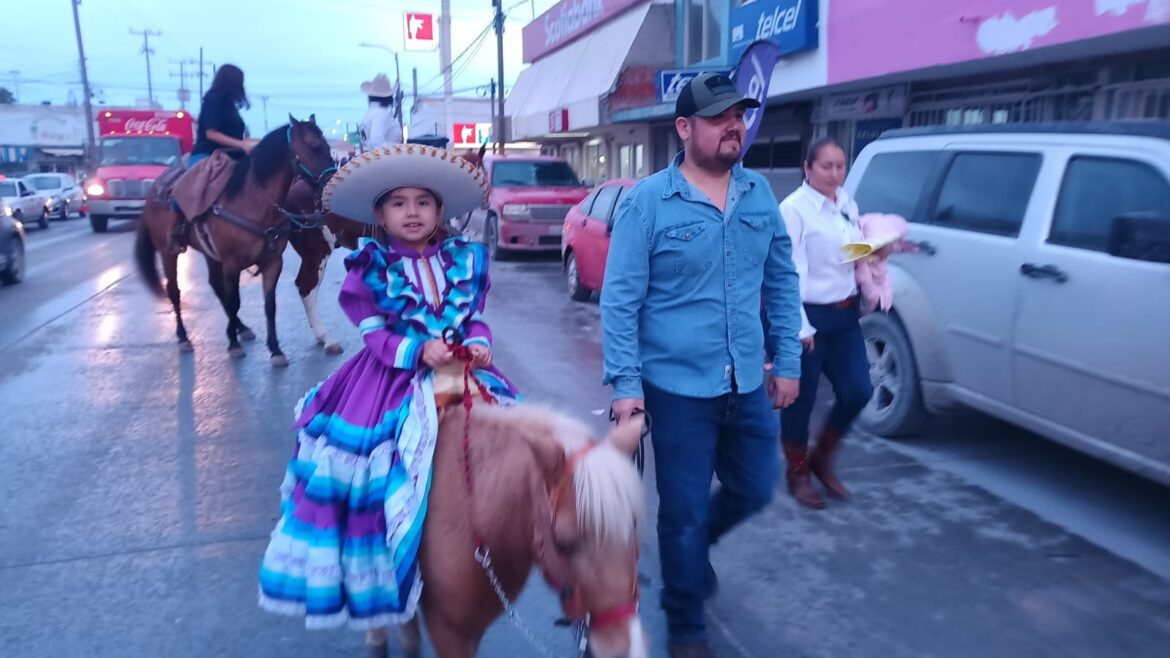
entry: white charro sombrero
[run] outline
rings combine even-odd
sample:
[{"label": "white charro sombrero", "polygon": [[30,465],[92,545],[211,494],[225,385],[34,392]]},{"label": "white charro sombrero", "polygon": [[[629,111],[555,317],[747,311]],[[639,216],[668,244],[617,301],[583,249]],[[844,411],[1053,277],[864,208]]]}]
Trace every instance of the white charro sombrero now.
[{"label": "white charro sombrero", "polygon": [[367,96],[378,98],[391,97],[396,95],[398,90],[396,85],[391,84],[386,74],[378,73],[373,80],[362,83],[361,88],[361,93]]},{"label": "white charro sombrero", "polygon": [[443,208],[444,219],[460,216],[484,205],[487,192],[486,181],[481,169],[460,157],[445,150],[418,144],[402,144],[377,148],[354,157],[331,177],[322,194],[322,200],[327,211],[357,222],[377,224],[374,203],[387,192],[404,187],[416,187],[430,190],[438,196]]}]

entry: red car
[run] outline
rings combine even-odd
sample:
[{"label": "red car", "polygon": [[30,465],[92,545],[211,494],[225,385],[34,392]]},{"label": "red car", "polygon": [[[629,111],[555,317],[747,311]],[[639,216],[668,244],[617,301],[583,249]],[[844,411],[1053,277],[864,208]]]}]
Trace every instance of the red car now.
[{"label": "red car", "polygon": [[562,247],[562,259],[570,297],[577,301],[586,301],[590,299],[594,291],[599,291],[602,286],[613,224],[619,206],[627,193],[637,181],[630,179],[615,179],[595,187],[586,198],[570,209],[564,221]]}]

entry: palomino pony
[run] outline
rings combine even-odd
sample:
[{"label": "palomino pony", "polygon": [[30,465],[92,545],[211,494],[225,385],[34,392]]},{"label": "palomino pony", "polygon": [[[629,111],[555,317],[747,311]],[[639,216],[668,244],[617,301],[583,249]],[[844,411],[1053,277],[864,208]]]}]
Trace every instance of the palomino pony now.
[{"label": "palomino pony", "polygon": [[[475,404],[468,417],[462,407],[450,407],[441,420],[420,555],[423,583],[421,603],[422,617],[439,658],[472,658],[487,628],[503,612],[502,598],[512,602],[523,588],[533,566],[539,567],[549,585],[560,593],[566,617],[578,621],[590,618],[589,645],[595,658],[646,658],[649,644],[638,616],[638,527],[645,509],[642,482],[630,458],[639,443],[642,424],[636,420],[622,424],[598,441],[583,423],[553,410],[533,405],[497,406]],[[403,643],[409,655],[419,655],[418,619],[402,628]]]},{"label": "palomino pony", "polygon": [[[290,224],[286,213],[279,204],[284,201],[294,178],[308,178],[318,196],[325,181],[335,168],[327,142],[312,118],[304,123],[290,116],[290,123],[266,135],[251,151],[236,162],[225,191],[210,209],[201,216],[190,218],[191,246],[203,253],[207,260],[210,283],[228,315],[227,335],[231,357],[242,358],[245,354],[238,339],[251,340],[255,335],[239,319],[239,277],[244,268],[256,266],[262,274],[267,324],[267,343],[273,365],[286,366],[288,362],[278,343],[275,323],[276,287],[283,265],[282,255],[287,244]],[[154,189],[148,196],[135,246],[136,259],[140,272],[153,292],[160,297],[164,295],[154,254],[161,253],[167,293],[174,309],[180,351],[191,351],[192,347],[182,320],[177,273],[178,254],[170,244],[171,233],[179,218],[170,204],[169,194]]]},{"label": "palomino pony", "polygon": [[[347,220],[335,214],[322,212],[319,194],[315,194],[309,183],[302,179],[293,182],[284,205],[293,220],[293,227],[288,241],[300,258],[301,262],[295,281],[310,327],[319,343],[327,354],[340,354],[343,348],[330,337],[318,311],[317,297],[329,258],[336,248],[357,249],[360,237],[375,237],[377,227]],[[466,154],[460,157],[481,168],[486,149],[485,144],[477,154]]]}]

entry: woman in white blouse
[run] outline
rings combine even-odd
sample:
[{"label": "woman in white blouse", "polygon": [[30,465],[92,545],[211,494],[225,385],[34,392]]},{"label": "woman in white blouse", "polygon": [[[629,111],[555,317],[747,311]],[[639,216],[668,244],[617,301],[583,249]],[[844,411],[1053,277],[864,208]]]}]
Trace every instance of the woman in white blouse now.
[{"label": "woman in white blouse", "polygon": [[[843,263],[842,245],[862,238],[857,223],[859,208],[841,187],[845,177],[845,153],[836,141],[826,138],[813,142],[804,163],[805,182],[779,205],[792,243],[792,257],[798,271],[803,305],[801,339],[805,347],[799,397],[795,403],[781,412],[781,440],[787,463],[787,482],[790,493],[801,504],[818,509],[825,504],[810,482],[810,473],[817,477],[829,493],[843,499],[849,494],[835,475],[832,462],[842,438],[867,403],[872,393],[864,342],[859,325],[858,291],[852,264]],[[811,454],[808,448],[810,433],[809,422],[822,372],[830,380],[837,400]]]}]

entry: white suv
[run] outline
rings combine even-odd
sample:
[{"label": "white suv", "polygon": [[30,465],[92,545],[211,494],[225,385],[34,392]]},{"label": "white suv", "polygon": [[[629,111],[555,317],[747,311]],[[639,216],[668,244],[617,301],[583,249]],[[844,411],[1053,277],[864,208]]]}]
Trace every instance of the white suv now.
[{"label": "white suv", "polygon": [[898,213],[912,222],[910,237],[919,243],[919,252],[893,256],[890,269],[895,288],[894,307],[889,314],[875,313],[862,318],[876,393],[861,418],[864,427],[883,435],[909,434],[921,428],[928,415],[961,403],[1165,483],[1170,483],[1170,122],[1136,122],[931,128],[890,131],[864,149],[844,185],[865,212]]}]

